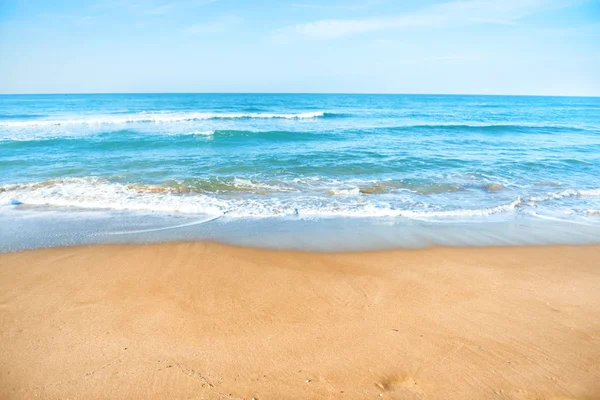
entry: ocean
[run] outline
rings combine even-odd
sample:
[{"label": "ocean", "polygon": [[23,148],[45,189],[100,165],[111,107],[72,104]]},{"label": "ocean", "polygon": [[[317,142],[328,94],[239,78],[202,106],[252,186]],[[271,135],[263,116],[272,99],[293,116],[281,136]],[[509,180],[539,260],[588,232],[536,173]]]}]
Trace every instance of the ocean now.
[{"label": "ocean", "polygon": [[600,242],[600,98],[443,95],[220,94],[93,94],[85,95],[0,95],[0,251],[79,244],[179,240],[214,240],[244,245],[328,251],[445,245],[481,245],[583,243]]}]

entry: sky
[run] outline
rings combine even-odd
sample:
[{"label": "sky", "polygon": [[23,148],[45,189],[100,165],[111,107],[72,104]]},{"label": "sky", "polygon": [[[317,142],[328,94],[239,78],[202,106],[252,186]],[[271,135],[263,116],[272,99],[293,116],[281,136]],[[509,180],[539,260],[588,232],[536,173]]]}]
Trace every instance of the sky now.
[{"label": "sky", "polygon": [[330,0],[35,0],[0,0],[0,93],[230,92],[508,94],[541,95],[600,95],[600,0]]}]

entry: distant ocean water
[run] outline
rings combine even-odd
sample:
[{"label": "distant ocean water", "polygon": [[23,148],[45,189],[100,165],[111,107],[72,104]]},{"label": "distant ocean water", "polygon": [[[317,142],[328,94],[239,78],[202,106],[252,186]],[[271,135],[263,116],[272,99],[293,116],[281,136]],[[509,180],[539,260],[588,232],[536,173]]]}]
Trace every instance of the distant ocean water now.
[{"label": "distant ocean water", "polygon": [[[119,94],[111,95],[0,95],[0,251],[49,245],[111,241],[115,234],[130,233],[120,241],[130,241],[146,232],[153,232],[148,240],[227,237],[268,237],[268,231],[290,229],[288,248],[298,233],[308,249],[317,228],[344,238],[344,225],[353,227],[348,240],[364,241],[361,229],[387,233],[390,245],[416,242],[420,234],[423,243],[452,244],[455,235],[463,234],[461,244],[529,243],[526,236],[538,229],[540,242],[600,241],[600,98],[401,95],[152,94]],[[469,232],[485,232],[488,241],[469,240]]]}]

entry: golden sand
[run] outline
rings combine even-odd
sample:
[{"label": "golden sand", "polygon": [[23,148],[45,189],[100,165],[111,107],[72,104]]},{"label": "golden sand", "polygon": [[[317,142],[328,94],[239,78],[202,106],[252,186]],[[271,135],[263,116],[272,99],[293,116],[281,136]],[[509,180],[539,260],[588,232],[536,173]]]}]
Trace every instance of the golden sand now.
[{"label": "golden sand", "polygon": [[323,254],[239,248],[210,243],[177,243],[152,245],[110,245],[48,249],[0,255],[0,399],[42,398],[51,399],[560,399],[600,399],[600,246],[577,246],[478,248],[449,248],[337,254]]}]

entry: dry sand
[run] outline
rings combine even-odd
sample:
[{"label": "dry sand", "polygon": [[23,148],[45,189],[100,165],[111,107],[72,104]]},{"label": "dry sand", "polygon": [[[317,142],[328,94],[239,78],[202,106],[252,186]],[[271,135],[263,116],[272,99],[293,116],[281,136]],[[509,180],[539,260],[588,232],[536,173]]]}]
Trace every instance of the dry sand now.
[{"label": "dry sand", "polygon": [[153,245],[112,245],[49,249],[0,255],[0,398],[97,399],[328,399],[600,399],[600,246],[563,246],[522,248],[447,248],[348,254],[320,254],[239,248],[209,243],[176,243]]}]

